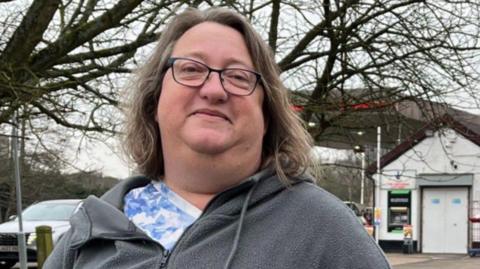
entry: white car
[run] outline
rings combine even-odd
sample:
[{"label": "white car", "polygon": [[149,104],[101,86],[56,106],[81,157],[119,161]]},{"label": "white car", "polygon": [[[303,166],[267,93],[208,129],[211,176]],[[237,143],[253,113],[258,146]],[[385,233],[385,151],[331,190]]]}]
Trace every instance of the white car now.
[{"label": "white car", "polygon": [[[52,235],[54,245],[59,239],[70,227],[69,219],[72,215],[80,206],[82,200],[74,199],[66,199],[64,200],[52,200],[39,202],[32,205],[25,209],[22,214],[23,228],[27,242],[27,257],[29,262],[36,262],[36,240],[35,227],[45,225],[52,227]],[[8,269],[12,267],[19,261],[17,236],[19,229],[17,217],[0,225],[0,269]]]}]

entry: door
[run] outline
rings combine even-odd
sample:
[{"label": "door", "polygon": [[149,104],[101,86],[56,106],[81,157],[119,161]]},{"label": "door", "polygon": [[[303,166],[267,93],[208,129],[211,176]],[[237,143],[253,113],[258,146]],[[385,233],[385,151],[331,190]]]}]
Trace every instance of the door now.
[{"label": "door", "polygon": [[468,188],[423,188],[422,209],[422,252],[427,253],[467,253],[468,235]]}]

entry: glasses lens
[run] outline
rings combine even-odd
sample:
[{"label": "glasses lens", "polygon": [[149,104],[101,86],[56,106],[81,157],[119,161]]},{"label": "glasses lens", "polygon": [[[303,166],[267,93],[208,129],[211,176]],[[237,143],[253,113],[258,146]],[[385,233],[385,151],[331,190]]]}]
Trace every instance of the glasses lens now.
[{"label": "glasses lens", "polygon": [[257,78],[255,74],[249,71],[241,69],[226,69],[222,72],[223,84],[225,89],[233,94],[244,95],[248,95],[254,88],[256,84]]},{"label": "glasses lens", "polygon": [[209,71],[207,67],[197,62],[185,59],[176,59],[173,65],[174,78],[180,83],[189,86],[199,86],[204,83],[205,80],[208,75]]}]

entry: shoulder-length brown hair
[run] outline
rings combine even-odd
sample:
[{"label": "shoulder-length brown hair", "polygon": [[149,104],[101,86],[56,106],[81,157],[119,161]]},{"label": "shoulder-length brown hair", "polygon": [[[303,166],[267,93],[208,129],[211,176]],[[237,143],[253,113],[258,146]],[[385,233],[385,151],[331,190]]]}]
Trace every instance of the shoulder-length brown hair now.
[{"label": "shoulder-length brown hair", "polygon": [[137,78],[131,85],[130,90],[132,91],[126,113],[127,120],[124,141],[124,145],[126,152],[138,166],[137,171],[153,179],[157,179],[164,174],[164,166],[160,132],[155,117],[167,60],[170,56],[176,41],[187,31],[194,26],[204,22],[215,22],[233,28],[242,34],[244,38],[256,71],[262,74],[262,84],[265,94],[263,109],[268,128],[263,140],[262,157],[262,167],[273,166],[280,177],[286,184],[290,181],[289,177],[303,173],[310,165],[311,138],[302,125],[300,119],[293,111],[288,98],[288,94],[279,77],[280,72],[274,60],[273,54],[270,48],[253,28],[243,17],[232,11],[221,8],[216,8],[203,11],[189,9],[177,16],[170,22],[161,35],[154,53],[150,58],[148,62],[137,74]]}]

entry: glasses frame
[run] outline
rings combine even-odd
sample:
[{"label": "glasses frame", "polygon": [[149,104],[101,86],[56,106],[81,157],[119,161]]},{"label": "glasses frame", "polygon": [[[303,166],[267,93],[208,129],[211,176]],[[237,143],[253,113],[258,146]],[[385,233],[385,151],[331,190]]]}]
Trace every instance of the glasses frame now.
[{"label": "glasses frame", "polygon": [[[203,85],[209,78],[211,73],[214,72],[218,73],[223,90],[228,93],[232,95],[241,96],[249,96],[254,92],[262,77],[260,73],[251,70],[240,68],[230,68],[218,69],[212,68],[204,63],[193,59],[182,57],[170,57],[167,61],[165,68],[165,70],[172,68],[172,75],[174,79],[178,84],[189,87],[198,87]],[[176,60],[186,60],[194,62],[199,64],[208,69],[208,73],[203,82],[197,85],[190,85],[179,82],[175,76],[175,72],[173,66]],[[248,72],[254,75],[256,79],[254,85],[251,90],[244,94],[233,93],[225,88],[224,84],[224,79],[222,75],[223,72],[229,70],[240,70]]]}]

